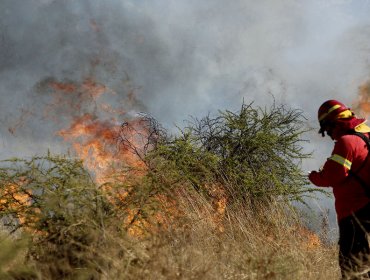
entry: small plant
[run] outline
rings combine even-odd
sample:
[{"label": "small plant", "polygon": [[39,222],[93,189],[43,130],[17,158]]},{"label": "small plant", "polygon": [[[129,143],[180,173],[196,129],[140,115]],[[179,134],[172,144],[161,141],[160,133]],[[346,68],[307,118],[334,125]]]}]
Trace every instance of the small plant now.
[{"label": "small plant", "polygon": [[7,228],[12,232],[20,231],[25,234],[32,236],[29,249],[27,253],[45,278],[60,279],[95,279],[107,264],[100,256],[99,251],[103,249],[106,242],[104,233],[106,229],[106,223],[110,216],[109,205],[102,194],[101,190],[96,187],[89,174],[83,167],[81,161],[68,159],[65,157],[48,155],[44,157],[35,157],[29,160],[15,159],[3,162],[5,166],[0,169],[0,190],[1,194],[0,213]]}]

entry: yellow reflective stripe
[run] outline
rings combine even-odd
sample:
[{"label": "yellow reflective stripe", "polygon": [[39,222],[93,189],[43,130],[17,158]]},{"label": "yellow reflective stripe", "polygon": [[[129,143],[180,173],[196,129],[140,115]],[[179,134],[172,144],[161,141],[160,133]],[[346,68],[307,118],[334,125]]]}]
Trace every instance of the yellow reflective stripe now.
[{"label": "yellow reflective stripe", "polygon": [[365,124],[365,122],[361,124],[360,124],[355,127],[355,131],[357,132],[366,133],[370,132],[370,128],[369,126]]},{"label": "yellow reflective stripe", "polygon": [[334,161],[340,164],[341,165],[342,165],[348,169],[351,169],[352,162],[341,156],[336,154],[332,155],[329,159]]},{"label": "yellow reflective stripe", "polygon": [[353,114],[351,110],[346,110],[338,114],[336,118],[338,119],[345,118],[350,118]]},{"label": "yellow reflective stripe", "polygon": [[323,120],[325,117],[333,111],[341,107],[342,106],[338,104],[333,106],[328,110],[328,112],[322,115],[319,119],[319,121]]}]

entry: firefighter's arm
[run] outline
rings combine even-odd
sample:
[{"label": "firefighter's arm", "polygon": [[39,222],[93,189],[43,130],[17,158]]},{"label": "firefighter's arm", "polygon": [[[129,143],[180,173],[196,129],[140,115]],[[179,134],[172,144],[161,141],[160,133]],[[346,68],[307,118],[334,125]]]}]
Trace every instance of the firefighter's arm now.
[{"label": "firefighter's arm", "polygon": [[332,155],[328,158],[323,167],[321,171],[312,171],[309,175],[309,179],[314,185],[323,187],[327,187],[337,185],[344,181],[348,175],[348,171],[351,169],[352,161],[353,156],[351,146],[345,138],[340,138],[336,143],[333,150]]}]

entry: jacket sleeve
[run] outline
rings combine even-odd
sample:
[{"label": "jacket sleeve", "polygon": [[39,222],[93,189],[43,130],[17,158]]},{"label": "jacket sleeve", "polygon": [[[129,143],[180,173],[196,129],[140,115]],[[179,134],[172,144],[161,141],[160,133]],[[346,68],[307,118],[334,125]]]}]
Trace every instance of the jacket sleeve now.
[{"label": "jacket sleeve", "polygon": [[349,137],[342,137],[336,142],[332,153],[325,163],[323,167],[320,172],[314,171],[309,174],[309,179],[314,185],[324,187],[334,186],[339,184],[345,180],[348,175],[348,172],[351,168],[353,157],[353,151],[351,143]]}]

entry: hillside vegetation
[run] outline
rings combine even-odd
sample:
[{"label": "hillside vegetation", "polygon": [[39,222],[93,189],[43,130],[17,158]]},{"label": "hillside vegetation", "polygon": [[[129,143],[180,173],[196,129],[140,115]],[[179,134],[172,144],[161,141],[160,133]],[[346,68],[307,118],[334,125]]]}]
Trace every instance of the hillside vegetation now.
[{"label": "hillside vegetation", "polygon": [[0,211],[2,226],[0,241],[0,279],[337,279],[339,275],[335,247],[307,229],[303,218],[292,202],[304,202],[304,198],[314,194],[300,168],[301,161],[311,155],[303,153],[304,119],[301,112],[278,105],[265,110],[245,103],[238,112],[222,111],[217,115],[192,120],[175,135],[171,135],[150,116],[141,116],[141,131],[133,129],[129,123],[124,123],[117,138],[119,148],[117,153],[129,153],[135,160],[135,164],[123,162],[106,173],[104,182],[98,184],[93,170],[87,170],[82,160],[72,159],[68,156],[48,154],[27,159],[10,159],[2,162],[0,173]]}]

